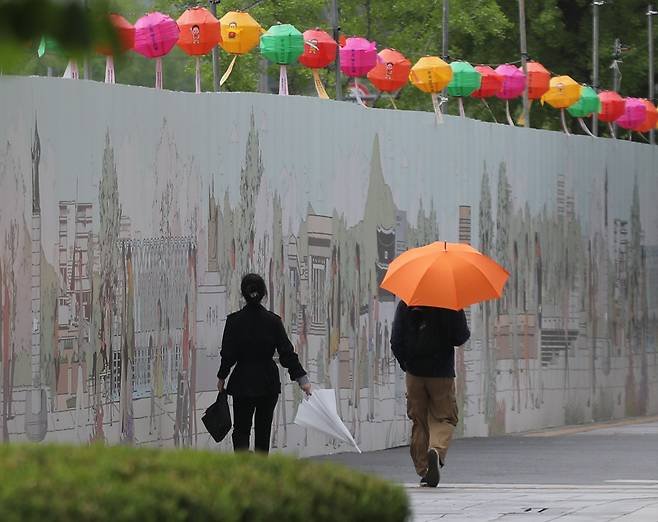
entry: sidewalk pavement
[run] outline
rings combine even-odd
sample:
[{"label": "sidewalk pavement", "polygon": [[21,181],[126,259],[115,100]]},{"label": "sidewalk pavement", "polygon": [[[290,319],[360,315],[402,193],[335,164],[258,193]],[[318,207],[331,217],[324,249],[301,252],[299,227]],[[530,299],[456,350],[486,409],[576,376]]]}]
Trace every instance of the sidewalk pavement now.
[{"label": "sidewalk pavement", "polygon": [[500,437],[459,439],[453,442],[439,488],[420,488],[412,467],[407,448],[398,448],[359,455],[347,453],[319,458],[315,460],[336,462],[401,483],[406,487],[413,509],[413,522],[457,521],[574,522],[658,522],[658,417]]}]

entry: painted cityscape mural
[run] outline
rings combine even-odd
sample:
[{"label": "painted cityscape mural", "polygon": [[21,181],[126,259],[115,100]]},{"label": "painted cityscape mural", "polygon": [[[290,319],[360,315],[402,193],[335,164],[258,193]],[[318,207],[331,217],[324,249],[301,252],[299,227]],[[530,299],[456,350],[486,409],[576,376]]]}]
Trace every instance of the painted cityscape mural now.
[{"label": "painted cityscape mural", "polygon": [[[191,95],[60,80],[1,78],[0,86],[3,126],[0,130],[0,440],[57,441],[230,449],[230,440],[216,446],[199,419],[214,398],[221,337],[226,315],[240,307],[239,281],[249,270],[263,274],[268,284],[267,307],[281,316],[314,385],[338,390],[340,414],[363,450],[403,445],[408,441],[404,376],[393,359],[388,341],[397,298],[378,288],[390,261],[406,249],[440,239],[471,243],[511,272],[503,299],[468,309],[472,340],[457,351],[460,435],[491,435],[564,424],[658,413],[658,155],[649,146],[510,128],[450,117],[439,126],[429,114],[375,110],[312,99],[245,94]],[[276,412],[272,446],[301,456],[349,449],[292,423],[301,394],[282,371],[283,393]]]}]

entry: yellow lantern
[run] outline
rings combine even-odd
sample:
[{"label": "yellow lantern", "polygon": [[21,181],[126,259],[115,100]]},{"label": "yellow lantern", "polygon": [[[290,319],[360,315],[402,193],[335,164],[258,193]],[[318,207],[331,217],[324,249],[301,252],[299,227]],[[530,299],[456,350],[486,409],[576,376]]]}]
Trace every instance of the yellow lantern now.
[{"label": "yellow lantern", "polygon": [[220,85],[224,84],[232,72],[237,56],[246,54],[259,44],[261,35],[264,31],[255,19],[245,12],[236,11],[232,11],[225,14],[220,20],[222,38],[220,42],[221,47],[227,52],[234,55],[233,59],[220,81]]},{"label": "yellow lantern", "polygon": [[542,104],[547,103],[554,108],[559,109],[565,109],[576,103],[580,99],[581,85],[568,76],[559,76],[550,79],[550,88],[541,98]]},{"label": "yellow lantern", "polygon": [[452,67],[437,56],[425,56],[420,59],[411,69],[409,76],[411,83],[416,87],[422,91],[431,94],[433,106],[437,123],[441,123],[442,119],[441,106],[445,99],[439,100],[438,92],[446,88],[452,79],[453,74]]}]

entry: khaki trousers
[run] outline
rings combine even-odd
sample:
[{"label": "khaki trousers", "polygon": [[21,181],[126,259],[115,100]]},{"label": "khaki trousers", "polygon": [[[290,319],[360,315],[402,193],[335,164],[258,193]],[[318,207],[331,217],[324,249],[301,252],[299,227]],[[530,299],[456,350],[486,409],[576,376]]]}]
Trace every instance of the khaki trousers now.
[{"label": "khaki trousers", "polygon": [[426,474],[428,464],[427,455],[430,447],[436,449],[440,458],[441,465],[443,465],[453,433],[458,421],[458,410],[455,394],[455,378],[445,378],[420,377],[406,373],[407,401],[407,414],[412,423],[412,429],[410,447],[411,457],[417,473],[422,477]]}]

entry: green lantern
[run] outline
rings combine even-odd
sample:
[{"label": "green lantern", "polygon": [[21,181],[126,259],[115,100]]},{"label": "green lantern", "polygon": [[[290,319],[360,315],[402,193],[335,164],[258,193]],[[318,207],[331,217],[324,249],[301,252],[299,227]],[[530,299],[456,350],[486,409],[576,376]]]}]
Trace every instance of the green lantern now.
[{"label": "green lantern", "polygon": [[447,88],[449,96],[462,97],[470,96],[475,91],[479,89],[481,85],[481,75],[470,63],[462,61],[456,61],[449,64],[453,72],[451,81]]},{"label": "green lantern", "polygon": [[304,52],[304,39],[302,33],[293,26],[289,24],[279,24],[271,27],[266,33],[261,36],[260,43],[260,50],[262,55],[271,62],[281,65],[287,65],[295,62],[300,55]]},{"label": "green lantern", "polygon": [[575,118],[584,118],[594,114],[598,114],[601,110],[601,102],[597,93],[592,87],[586,86],[581,86],[580,98],[576,103],[567,108],[568,113]]}]

